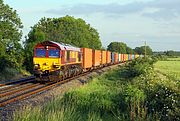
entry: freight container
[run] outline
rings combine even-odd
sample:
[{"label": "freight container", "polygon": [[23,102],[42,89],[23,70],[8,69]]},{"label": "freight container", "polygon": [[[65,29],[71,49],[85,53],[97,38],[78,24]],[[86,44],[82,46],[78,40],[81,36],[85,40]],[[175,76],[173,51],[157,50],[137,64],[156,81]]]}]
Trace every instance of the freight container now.
[{"label": "freight container", "polygon": [[105,65],[106,63],[106,51],[101,51],[102,55],[101,59],[102,57],[102,61],[101,64]]},{"label": "freight container", "polygon": [[115,62],[116,63],[118,63],[118,53],[116,53],[114,54]]},{"label": "freight container", "polygon": [[124,54],[124,61],[128,60],[127,59],[127,54]]},{"label": "freight container", "polygon": [[132,54],[130,54],[130,60],[132,60]]},{"label": "freight container", "polygon": [[124,54],[121,54],[121,62],[124,62]]},{"label": "freight container", "polygon": [[130,60],[129,59],[129,54],[126,54],[126,61]]},{"label": "freight container", "polygon": [[111,63],[111,52],[110,51],[106,51],[106,63]]},{"label": "freight container", "polygon": [[120,53],[118,54],[119,58],[118,56],[119,62],[121,62],[121,54]]},{"label": "freight container", "polygon": [[113,52],[111,52],[111,63],[114,63],[115,61],[115,57],[114,59],[115,55],[114,57],[115,53]]},{"label": "freight container", "polygon": [[83,57],[83,61],[82,65],[84,69],[89,68],[93,67],[92,66],[92,61],[93,63],[92,58],[93,60],[92,55],[92,51],[93,53],[92,49],[86,48],[81,48],[81,50],[83,55],[82,59]]},{"label": "freight container", "polygon": [[131,59],[131,54],[128,54],[128,61],[132,60]]},{"label": "freight container", "polygon": [[102,54],[100,50],[93,50],[93,66],[99,66],[100,65],[102,60],[101,59]]},{"label": "freight container", "polygon": [[136,58],[135,57],[133,53],[132,56],[132,60]]}]

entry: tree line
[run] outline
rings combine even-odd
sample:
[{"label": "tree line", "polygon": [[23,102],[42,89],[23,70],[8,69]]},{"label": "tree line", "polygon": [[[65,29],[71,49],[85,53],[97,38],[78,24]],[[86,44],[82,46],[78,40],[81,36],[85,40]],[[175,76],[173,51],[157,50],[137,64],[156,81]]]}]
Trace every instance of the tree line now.
[{"label": "tree line", "polygon": [[146,46],[137,47],[134,49],[131,48],[124,43],[122,42],[111,42],[108,46],[107,50],[114,52],[116,52],[124,54],[140,54],[144,55],[145,53],[145,48],[146,50],[146,54],[148,55],[152,55],[153,53],[152,49],[148,46],[144,47]]},{"label": "tree line", "polygon": [[[43,41],[49,40],[58,42],[62,42],[73,45],[79,47],[85,47],[95,49],[103,49],[99,34],[97,30],[80,18],[75,18],[71,16],[66,16],[59,18],[45,18],[40,19],[38,23],[33,26],[28,34],[25,38],[25,40],[23,43],[23,47],[20,43],[22,36],[22,31],[23,25],[20,18],[15,10],[8,5],[4,4],[3,0],[0,0],[0,67],[1,71],[0,72],[0,76],[4,74],[8,74],[8,72],[21,71],[22,69],[27,70],[31,72],[33,69],[32,61],[33,57],[33,49],[36,44]],[[127,53],[134,53],[143,54],[144,50],[142,49],[145,47],[138,47],[134,49],[128,47],[125,43],[121,42],[111,42],[106,49],[114,52]],[[151,55],[152,50],[150,49],[150,53]]]},{"label": "tree line", "polygon": [[163,55],[171,57],[176,57],[180,56],[180,51],[178,51],[168,50],[168,51],[154,52],[152,53],[155,55]]}]

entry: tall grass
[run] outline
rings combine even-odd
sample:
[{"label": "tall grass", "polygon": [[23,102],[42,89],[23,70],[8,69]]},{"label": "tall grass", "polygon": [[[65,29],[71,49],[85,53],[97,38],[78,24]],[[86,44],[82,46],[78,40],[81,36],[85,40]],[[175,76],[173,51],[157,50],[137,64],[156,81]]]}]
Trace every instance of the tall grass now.
[{"label": "tall grass", "polygon": [[[108,72],[99,77],[95,78],[87,84],[77,89],[72,90],[68,92],[62,97],[57,97],[43,106],[41,108],[40,106],[33,108],[29,107],[24,110],[16,112],[14,116],[15,121],[21,120],[28,121],[37,120],[42,121],[46,120],[59,121],[110,121],[125,121],[129,120],[138,121],[171,120],[175,120],[179,119],[178,115],[180,114],[180,111],[178,107],[179,95],[180,94],[178,88],[177,83],[173,81],[166,78],[162,79],[159,76],[152,68],[152,61],[142,60],[137,60],[126,66]],[[137,73],[133,70],[138,70],[138,73]],[[142,66],[145,65],[145,67]]]}]

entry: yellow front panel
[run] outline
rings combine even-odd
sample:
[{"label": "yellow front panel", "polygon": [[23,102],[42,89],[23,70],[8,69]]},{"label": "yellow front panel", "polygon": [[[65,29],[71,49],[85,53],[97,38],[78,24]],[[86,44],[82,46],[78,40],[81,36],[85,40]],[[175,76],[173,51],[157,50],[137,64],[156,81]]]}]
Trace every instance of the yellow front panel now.
[{"label": "yellow front panel", "polygon": [[42,71],[49,70],[50,72],[56,70],[58,69],[53,67],[55,65],[59,65],[60,67],[61,63],[61,58],[42,58],[34,57],[33,60],[34,65],[35,64],[39,64],[40,65],[40,69],[38,69]]}]

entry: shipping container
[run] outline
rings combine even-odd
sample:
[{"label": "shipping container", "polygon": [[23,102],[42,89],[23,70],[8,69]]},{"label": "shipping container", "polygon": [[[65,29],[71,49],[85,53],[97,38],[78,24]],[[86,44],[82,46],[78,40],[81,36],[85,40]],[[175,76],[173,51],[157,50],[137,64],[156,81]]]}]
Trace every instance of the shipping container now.
[{"label": "shipping container", "polygon": [[130,54],[128,54],[128,62],[130,59]]},{"label": "shipping container", "polygon": [[126,54],[124,54],[124,61],[126,61]]},{"label": "shipping container", "polygon": [[129,54],[126,54],[126,61],[130,60],[129,59]]},{"label": "shipping container", "polygon": [[102,57],[102,61],[101,64],[104,64],[102,65],[106,64],[106,51],[101,51],[102,55],[101,59]]},{"label": "shipping container", "polygon": [[136,58],[135,57],[133,53],[132,56],[132,60]]},{"label": "shipping container", "polygon": [[114,59],[115,55],[114,57],[115,53],[113,52],[111,52],[111,62],[114,63],[115,61],[115,57]]},{"label": "shipping container", "polygon": [[110,51],[106,51],[106,63],[111,63],[111,52]]},{"label": "shipping container", "polygon": [[81,48],[81,49],[83,56],[83,63],[82,64],[83,68],[91,68],[92,66],[92,61],[93,63],[92,58],[93,60],[92,55],[93,55],[92,52],[93,52],[92,49],[86,48]]},{"label": "shipping container", "polygon": [[119,62],[121,62],[121,54],[118,54],[119,58],[118,56]]},{"label": "shipping container", "polygon": [[114,54],[115,62],[116,63],[118,63],[118,53],[116,53]]},{"label": "shipping container", "polygon": [[101,59],[102,54],[100,50],[93,50],[93,66],[99,66],[100,65],[102,60]]},{"label": "shipping container", "polygon": [[124,54],[121,54],[121,62],[124,62]]}]

